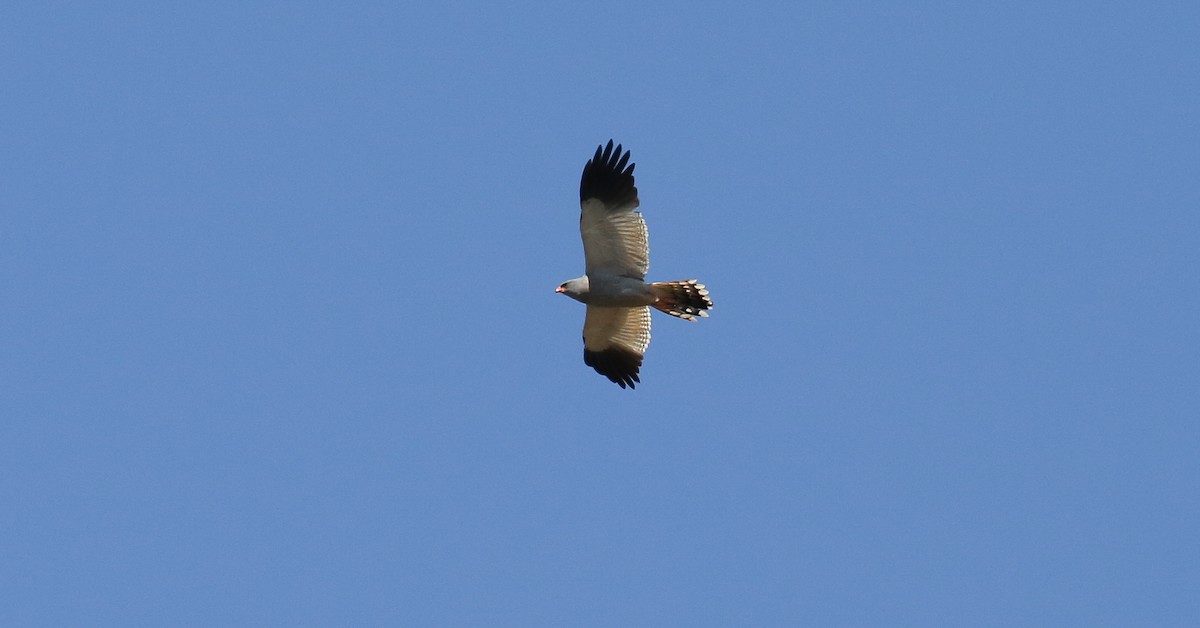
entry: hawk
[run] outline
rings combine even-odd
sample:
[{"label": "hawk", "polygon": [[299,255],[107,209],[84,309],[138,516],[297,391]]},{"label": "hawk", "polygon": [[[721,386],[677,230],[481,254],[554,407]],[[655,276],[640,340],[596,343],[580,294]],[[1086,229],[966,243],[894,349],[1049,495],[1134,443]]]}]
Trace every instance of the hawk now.
[{"label": "hawk", "polygon": [[695,280],[649,283],[644,282],[649,263],[648,231],[641,213],[633,173],[635,164],[629,162],[631,153],[610,140],[606,146],[599,146],[583,170],[580,186],[580,227],[585,253],[585,275],[563,283],[555,290],[587,305],[583,333],[585,364],[621,387],[636,388],[645,351],[650,343],[651,307],[676,317],[695,322],[698,317],[706,317],[713,304],[704,285]]}]

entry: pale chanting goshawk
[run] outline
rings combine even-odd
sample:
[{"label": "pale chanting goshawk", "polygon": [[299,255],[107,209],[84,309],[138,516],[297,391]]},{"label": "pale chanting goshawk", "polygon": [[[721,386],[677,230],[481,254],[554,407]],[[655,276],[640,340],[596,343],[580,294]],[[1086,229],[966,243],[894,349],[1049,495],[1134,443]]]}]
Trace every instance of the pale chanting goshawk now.
[{"label": "pale chanting goshawk", "polygon": [[650,306],[673,316],[694,322],[698,317],[706,317],[713,304],[704,285],[693,280],[653,283],[644,282],[649,264],[648,232],[640,211],[630,154],[610,140],[606,146],[600,146],[584,167],[580,187],[581,216],[580,227],[585,253],[585,275],[562,284],[555,290],[587,305],[583,333],[585,364],[621,387],[636,388],[644,353],[649,344],[651,324]]}]

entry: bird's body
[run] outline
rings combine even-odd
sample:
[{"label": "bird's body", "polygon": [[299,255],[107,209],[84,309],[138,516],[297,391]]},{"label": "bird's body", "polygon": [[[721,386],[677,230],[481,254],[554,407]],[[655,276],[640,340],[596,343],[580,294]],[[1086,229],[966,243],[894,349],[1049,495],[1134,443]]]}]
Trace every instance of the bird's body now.
[{"label": "bird's body", "polygon": [[619,276],[600,276],[594,283],[588,274],[565,283],[568,287],[564,292],[568,296],[586,304],[605,307],[628,307],[647,306],[656,302],[658,298],[648,284],[641,279]]},{"label": "bird's body", "polygon": [[629,153],[610,140],[607,146],[598,147],[594,157],[585,164],[580,187],[581,213],[580,226],[585,252],[585,275],[562,283],[556,291],[588,305],[584,327],[584,363],[622,387],[635,387],[644,353],[650,341],[650,307],[689,321],[706,316],[713,305],[704,286],[695,280],[658,283],[645,283],[649,262],[648,232],[642,215],[636,209],[639,205]]}]

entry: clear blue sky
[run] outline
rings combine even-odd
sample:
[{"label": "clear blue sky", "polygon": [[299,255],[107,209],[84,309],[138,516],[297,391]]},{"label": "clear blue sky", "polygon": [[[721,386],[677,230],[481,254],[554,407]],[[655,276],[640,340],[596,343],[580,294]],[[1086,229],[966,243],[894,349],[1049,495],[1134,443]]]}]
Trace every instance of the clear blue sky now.
[{"label": "clear blue sky", "polygon": [[[1197,625],[1200,621],[1200,257],[1200,8],[1188,3],[921,4],[495,3],[118,3],[7,3],[0,26],[0,501],[0,625],[1004,626]],[[577,189],[583,162],[609,137],[632,149],[652,247],[651,279],[701,278],[717,301],[713,316],[694,325],[659,315],[638,390],[621,390],[582,365],[582,307],[553,289],[582,271]]]}]

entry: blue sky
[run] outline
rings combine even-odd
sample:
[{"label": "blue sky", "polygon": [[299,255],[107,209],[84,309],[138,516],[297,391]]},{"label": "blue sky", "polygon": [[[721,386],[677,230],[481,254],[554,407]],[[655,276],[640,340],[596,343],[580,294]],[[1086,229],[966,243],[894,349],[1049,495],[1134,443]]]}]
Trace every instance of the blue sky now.
[{"label": "blue sky", "polygon": [[[952,4],[460,3],[394,3],[15,3],[0,21],[0,274],[4,285],[0,323],[0,623],[7,625],[846,625],[1196,625],[1200,620],[1200,392],[1200,259],[1200,10],[1185,3],[1020,3],[1008,7]],[[638,390],[621,390],[582,365],[582,307],[552,290],[582,271],[577,189],[582,164],[609,137],[632,149],[657,280],[700,278],[716,300],[713,316],[694,325],[659,315]]]}]

